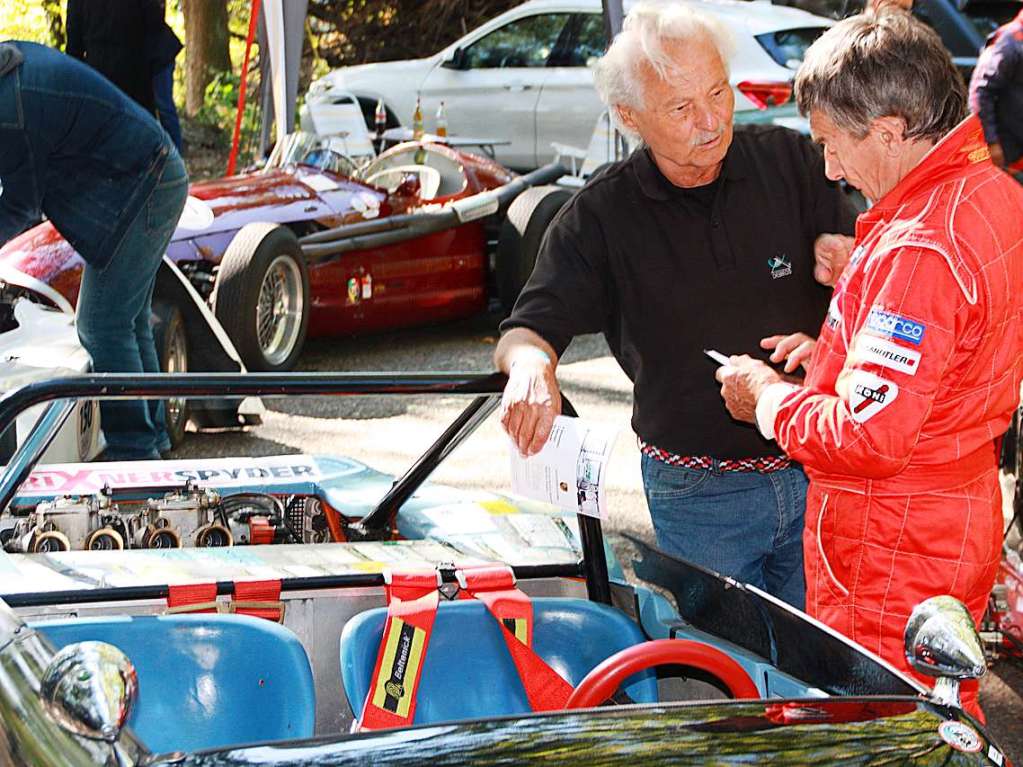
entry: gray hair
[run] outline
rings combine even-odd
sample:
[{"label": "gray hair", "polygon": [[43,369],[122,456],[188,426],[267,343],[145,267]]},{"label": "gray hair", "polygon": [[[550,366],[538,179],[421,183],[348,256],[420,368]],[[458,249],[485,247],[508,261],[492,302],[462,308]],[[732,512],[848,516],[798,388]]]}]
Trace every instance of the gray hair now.
[{"label": "gray hair", "polygon": [[[600,97],[607,106],[624,105],[639,108],[643,107],[643,93],[638,71],[643,63],[649,66],[663,79],[667,79],[678,65],[665,50],[665,42],[687,42],[708,37],[715,45],[726,68],[735,46],[731,31],[714,16],[694,10],[680,2],[646,0],[636,4],[625,18],[622,31],[616,37],[607,51],[596,63],[594,71],[595,86]],[[618,121],[616,110],[612,109],[612,117]]]},{"label": "gray hair", "polygon": [[796,103],[805,117],[813,110],[821,111],[840,128],[859,138],[866,136],[873,120],[884,117],[901,117],[906,123],[905,138],[938,141],[966,116],[966,87],[938,35],[931,28],[899,9],[883,9],[875,14],[861,14],[841,21],[824,33],[808,50],[795,79]]}]

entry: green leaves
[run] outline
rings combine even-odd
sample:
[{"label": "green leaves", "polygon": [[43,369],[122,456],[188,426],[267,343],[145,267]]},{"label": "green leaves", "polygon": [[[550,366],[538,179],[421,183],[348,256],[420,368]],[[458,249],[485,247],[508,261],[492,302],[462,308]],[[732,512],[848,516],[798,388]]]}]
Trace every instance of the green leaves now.
[{"label": "green leaves", "polygon": [[0,40],[11,39],[27,40],[63,49],[66,41],[63,23],[63,13],[66,2],[59,0],[0,0]]}]

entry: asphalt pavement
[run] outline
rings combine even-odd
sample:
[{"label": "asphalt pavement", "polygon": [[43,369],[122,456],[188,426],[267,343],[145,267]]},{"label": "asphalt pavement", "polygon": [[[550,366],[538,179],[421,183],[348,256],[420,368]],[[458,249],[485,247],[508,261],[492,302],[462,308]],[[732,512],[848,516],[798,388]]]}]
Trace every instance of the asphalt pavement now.
[{"label": "asphalt pavement", "polygon": [[[469,400],[456,396],[266,399],[262,425],[245,432],[190,434],[174,454],[174,458],[295,453],[350,455],[384,472],[401,473],[423,452]],[[642,490],[636,439],[630,427],[632,388],[600,336],[588,336],[574,340],[558,369],[562,387],[582,417],[620,428],[607,479],[609,519],[604,528],[614,543],[624,531],[652,542],[653,534]],[[433,327],[355,338],[315,340],[308,342],[298,367],[299,371],[397,371],[406,372],[451,371],[492,372],[491,358],[497,340],[496,317],[484,315],[470,320]],[[480,488],[497,492],[508,491],[508,441],[493,417],[450,457],[431,480],[465,488]],[[1014,763],[1023,764],[1023,667],[1002,660],[982,681],[981,701],[989,719],[990,730]]]}]

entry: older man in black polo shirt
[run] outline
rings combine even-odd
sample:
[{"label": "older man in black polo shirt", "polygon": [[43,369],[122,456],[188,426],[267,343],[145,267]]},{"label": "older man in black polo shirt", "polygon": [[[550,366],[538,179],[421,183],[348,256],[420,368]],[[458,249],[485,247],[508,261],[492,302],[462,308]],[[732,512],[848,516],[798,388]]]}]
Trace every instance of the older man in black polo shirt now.
[{"label": "older man in black polo shirt", "polygon": [[571,199],[550,228],[533,273],[503,329],[494,362],[510,376],[503,402],[503,424],[524,455],[542,448],[561,403],[554,369],[574,335],[602,331],[620,365],[635,384],[633,426],[640,439],[644,487],[658,541],[662,549],[765,589],[796,606],[803,606],[802,536],[807,478],[749,425],[733,421],[721,405],[712,364],[702,352],[711,347],[727,354],[765,349],[792,371],[808,354],[807,335],[819,330],[831,293],[821,282],[830,282],[830,265],[839,271],[847,254],[856,213],[843,193],[825,180],[820,153],[800,134],[775,126],[732,131],[734,100],[726,64],[732,41],[719,23],[678,3],[638,3],[629,14],[622,31],[596,69],[597,88],[622,127],[644,144],[627,159],[608,169]]}]

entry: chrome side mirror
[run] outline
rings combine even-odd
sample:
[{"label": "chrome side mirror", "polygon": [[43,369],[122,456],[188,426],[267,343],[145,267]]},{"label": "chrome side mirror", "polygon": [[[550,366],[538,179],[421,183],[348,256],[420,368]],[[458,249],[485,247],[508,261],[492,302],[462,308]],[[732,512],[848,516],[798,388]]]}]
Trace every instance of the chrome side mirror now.
[{"label": "chrome side mirror", "polygon": [[907,622],[904,637],[905,656],[910,665],[922,674],[937,677],[934,694],[940,703],[960,707],[959,682],[964,679],[977,679],[986,672],[986,664],[981,641],[969,612],[963,604],[951,596],[937,596],[928,599],[916,606]]},{"label": "chrome side mirror", "polygon": [[136,670],[131,662],[122,651],[112,645],[100,642],[90,641],[69,645],[56,654],[48,666],[41,681],[41,692],[48,714],[65,730],[90,739],[112,742],[116,740],[128,719],[136,697],[138,687]]}]

